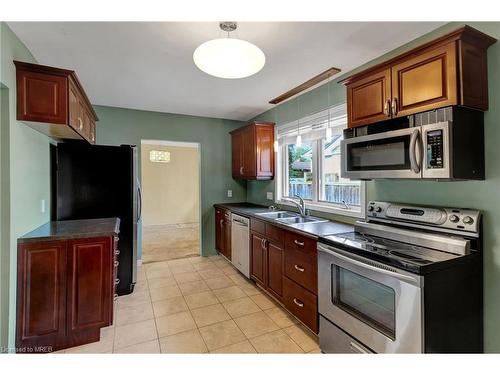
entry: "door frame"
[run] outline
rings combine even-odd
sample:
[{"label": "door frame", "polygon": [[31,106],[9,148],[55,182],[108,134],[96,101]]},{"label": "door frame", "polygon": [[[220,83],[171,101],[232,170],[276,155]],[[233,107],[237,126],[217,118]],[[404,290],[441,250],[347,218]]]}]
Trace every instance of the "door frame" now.
[{"label": "door frame", "polygon": [[[169,140],[147,139],[141,139],[141,147],[139,151],[140,156],[142,156],[142,145],[146,144],[151,145],[167,146],[178,147],[185,147],[193,148],[197,149],[197,153],[198,155],[197,159],[198,177],[198,197],[199,201],[198,205],[199,241],[199,251],[198,255],[202,257],[202,189],[201,182],[202,178],[201,173],[201,142],[193,142],[177,141]],[[142,262],[142,217],[140,221],[141,239],[141,264]],[[142,158],[140,158],[140,175],[141,187],[142,185]]]}]

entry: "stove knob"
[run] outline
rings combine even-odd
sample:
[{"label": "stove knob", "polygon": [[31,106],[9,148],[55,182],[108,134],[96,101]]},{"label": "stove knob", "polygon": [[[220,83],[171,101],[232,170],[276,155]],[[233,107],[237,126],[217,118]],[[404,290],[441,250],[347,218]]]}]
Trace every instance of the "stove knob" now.
[{"label": "stove knob", "polygon": [[382,211],[382,208],[378,206],[375,208],[376,213],[377,212],[378,213]]},{"label": "stove knob", "polygon": [[453,215],[450,216],[449,219],[451,222],[455,223],[459,221],[459,217],[458,216],[453,214]]},{"label": "stove knob", "polygon": [[371,212],[375,209],[374,208],[373,206],[368,206],[367,210],[369,211],[367,212]]},{"label": "stove knob", "polygon": [[463,219],[463,222],[468,225],[470,225],[474,223],[474,219],[473,218],[469,216],[465,216]]}]

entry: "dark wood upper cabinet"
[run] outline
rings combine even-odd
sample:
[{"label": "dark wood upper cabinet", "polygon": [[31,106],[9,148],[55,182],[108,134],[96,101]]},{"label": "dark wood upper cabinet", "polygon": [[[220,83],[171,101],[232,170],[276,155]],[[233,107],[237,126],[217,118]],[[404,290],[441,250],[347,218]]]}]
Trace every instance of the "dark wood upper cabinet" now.
[{"label": "dark wood upper cabinet", "polygon": [[95,123],[98,119],[74,71],[22,62],[14,61],[16,68],[17,96],[17,120],[22,121],[36,130],[56,139],[83,139],[93,144],[96,140]]},{"label": "dark wood upper cabinet", "polygon": [[458,104],[457,97],[456,44],[453,42],[447,44],[403,61],[392,66],[392,100],[391,113],[392,117],[400,117],[441,107]]},{"label": "dark wood upper cabinet", "polygon": [[382,71],[359,80],[347,86],[349,122],[350,126],[361,126],[369,123],[386,120],[389,115],[389,109],[391,98],[391,89],[390,85],[391,79],[391,72],[389,68]]},{"label": "dark wood upper cabinet", "polygon": [[464,26],[458,30],[432,41],[383,63],[356,74],[344,80],[347,90],[348,127],[356,127],[452,105],[461,105],[484,111],[488,109],[487,68],[487,48],[497,40],[468,26]]},{"label": "dark wood upper cabinet", "polygon": [[266,122],[253,122],[241,128],[235,130],[230,133],[232,138],[232,174],[233,178],[237,179],[264,180],[274,178],[274,123]]}]

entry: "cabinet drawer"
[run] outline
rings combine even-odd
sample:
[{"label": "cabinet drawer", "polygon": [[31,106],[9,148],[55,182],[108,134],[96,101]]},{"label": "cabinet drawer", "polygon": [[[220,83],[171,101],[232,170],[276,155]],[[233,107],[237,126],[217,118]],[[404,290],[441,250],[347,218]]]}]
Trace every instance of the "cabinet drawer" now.
[{"label": "cabinet drawer", "polygon": [[299,319],[314,332],[318,332],[317,325],[318,327],[317,296],[297,284],[293,281],[286,277],[284,277],[284,304],[291,313]]},{"label": "cabinet drawer", "polygon": [[265,223],[265,233],[267,238],[272,241],[279,242],[277,243],[283,244],[285,236],[285,231],[273,225]]},{"label": "cabinet drawer", "polygon": [[290,248],[285,251],[285,275],[292,280],[317,295],[317,256],[297,250],[293,248]]},{"label": "cabinet drawer", "polygon": [[259,233],[265,235],[266,233],[266,226],[265,222],[255,219],[251,218],[250,222],[250,226],[251,230]]},{"label": "cabinet drawer", "polygon": [[286,232],[285,245],[286,250],[291,249],[299,250],[308,254],[315,255],[318,253],[316,247],[317,241],[308,237],[304,236],[291,232]]}]

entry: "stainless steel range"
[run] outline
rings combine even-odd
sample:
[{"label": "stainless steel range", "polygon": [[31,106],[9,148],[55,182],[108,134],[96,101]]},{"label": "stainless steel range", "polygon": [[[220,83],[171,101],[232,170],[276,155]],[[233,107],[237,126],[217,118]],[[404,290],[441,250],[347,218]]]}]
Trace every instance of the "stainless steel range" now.
[{"label": "stainless steel range", "polygon": [[318,246],[318,291],[320,322],[320,346],[324,353],[404,353],[483,352],[482,297],[481,214],[478,210],[431,207],[420,207],[394,203],[369,201],[367,209],[367,220],[357,222],[353,232],[319,238]]}]

